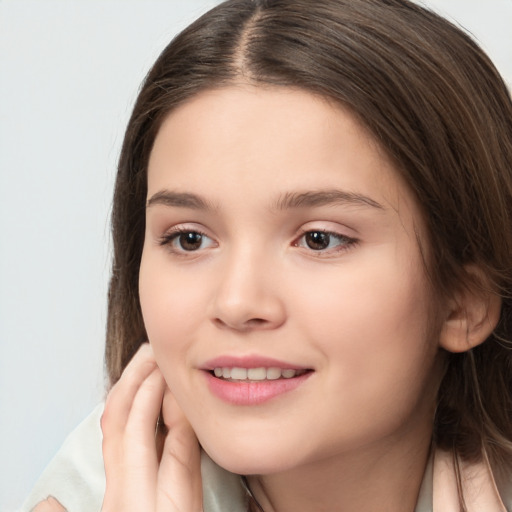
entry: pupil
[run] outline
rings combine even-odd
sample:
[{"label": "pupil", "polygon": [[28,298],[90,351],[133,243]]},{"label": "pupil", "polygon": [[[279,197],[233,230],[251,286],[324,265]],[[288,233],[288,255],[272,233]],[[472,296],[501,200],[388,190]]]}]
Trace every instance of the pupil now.
[{"label": "pupil", "polygon": [[180,244],[183,249],[187,251],[192,251],[200,248],[202,240],[202,236],[200,233],[191,232],[185,233],[180,235]]},{"label": "pupil", "polygon": [[324,249],[328,247],[330,242],[330,236],[328,233],[320,232],[310,232],[306,234],[306,243],[309,248],[315,250],[320,250]]}]

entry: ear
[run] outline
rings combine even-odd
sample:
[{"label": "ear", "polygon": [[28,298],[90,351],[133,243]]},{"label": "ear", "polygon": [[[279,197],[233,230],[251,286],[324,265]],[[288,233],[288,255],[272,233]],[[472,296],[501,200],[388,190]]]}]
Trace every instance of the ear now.
[{"label": "ear", "polygon": [[502,301],[500,296],[491,290],[488,280],[478,268],[472,266],[465,270],[475,278],[474,283],[470,282],[452,297],[448,302],[448,311],[440,332],[440,346],[450,352],[465,352],[484,342],[496,327],[500,317]]}]

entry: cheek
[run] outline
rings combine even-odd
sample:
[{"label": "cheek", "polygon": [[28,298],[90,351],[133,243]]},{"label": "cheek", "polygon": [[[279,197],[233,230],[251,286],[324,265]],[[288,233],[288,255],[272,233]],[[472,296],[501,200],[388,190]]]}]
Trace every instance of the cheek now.
[{"label": "cheek", "polygon": [[139,293],[142,312],[148,338],[153,347],[157,361],[164,371],[168,363],[177,360],[176,355],[185,350],[187,344],[191,341],[191,337],[196,330],[199,320],[198,311],[204,311],[204,292],[202,286],[185,278],[185,273],[180,273],[179,270],[169,268],[165,258],[159,255],[143,253],[140,270],[139,283]]},{"label": "cheek", "polygon": [[[297,317],[306,319],[304,329],[310,324],[313,332],[321,333],[319,340],[336,339],[349,341],[360,338],[365,332],[369,336],[366,343],[376,347],[383,343],[387,345],[408,334],[413,339],[415,333],[424,332],[428,323],[430,298],[426,282],[421,272],[411,265],[402,266],[384,254],[377,262],[357,260],[345,267],[323,274],[316,274],[314,278],[308,282],[296,278],[295,283],[302,283],[301,289],[289,294],[291,298],[297,297],[296,308],[302,310]],[[356,349],[364,351],[365,347],[358,345]]]},{"label": "cheek", "polygon": [[[336,272],[327,279],[317,273],[314,286],[306,286],[290,295],[290,307],[294,307],[295,331],[301,334],[296,340],[305,343],[308,350],[314,348],[314,354],[319,354],[317,396],[308,401],[305,416],[313,418],[293,439],[293,429],[288,436],[296,442],[306,443],[304,450],[314,452],[319,449],[323,455],[330,456],[338,450],[352,450],[380,439],[398,439],[409,429],[414,429],[420,424],[429,424],[435,399],[436,382],[433,378],[437,351],[435,342],[428,332],[429,312],[429,292],[422,278],[415,271],[407,272],[407,266],[382,265],[382,257],[380,267],[366,266],[364,271]],[[316,431],[315,439],[305,434],[309,429]]]},{"label": "cheek", "polygon": [[379,408],[386,406],[393,410],[388,400],[402,400],[401,407],[410,408],[418,400],[428,380],[437,352],[437,346],[429,328],[430,314],[430,293],[421,273],[401,265],[383,266],[384,257],[378,266],[366,265],[363,271],[340,272],[337,278],[316,287],[307,294],[298,292],[303,299],[297,306],[301,313],[295,316],[302,321],[299,328],[323,354],[330,381],[326,388],[334,391],[334,396],[341,388],[347,392],[337,396],[354,402],[353,410],[363,410],[362,404]]}]

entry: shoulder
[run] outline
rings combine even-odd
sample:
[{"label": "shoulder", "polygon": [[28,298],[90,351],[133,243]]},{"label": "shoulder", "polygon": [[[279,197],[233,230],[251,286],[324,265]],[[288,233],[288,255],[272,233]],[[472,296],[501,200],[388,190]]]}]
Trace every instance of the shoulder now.
[{"label": "shoulder", "polygon": [[445,512],[456,512],[460,511],[459,492],[459,487],[456,474],[460,474],[461,489],[468,512],[476,512],[485,510],[487,512],[512,512],[512,480],[509,475],[498,482],[487,460],[476,463],[468,463],[460,461],[457,467],[452,453],[438,450],[434,454],[433,475],[433,508],[434,512],[440,511]]},{"label": "shoulder", "polygon": [[22,507],[21,512],[29,512],[40,502],[45,502],[48,496],[54,496],[66,510],[79,510],[83,512],[96,512],[101,509],[105,486],[105,480],[102,453],[102,437],[100,421],[103,410],[103,404],[99,404],[85,420],[66,438],[65,442],[46,468],[35,485]]},{"label": "shoulder", "polygon": [[[104,404],[100,404],[92,412],[67,438],[61,448],[46,468],[19,512],[32,512],[37,505],[35,512],[56,512],[60,510],[87,512],[96,512],[101,509],[105,488],[105,476],[102,452],[102,435],[100,423]],[[247,509],[245,492],[242,485],[240,476],[231,473],[218,466],[203,452],[201,460],[201,470],[203,482],[203,499],[205,512],[243,512]],[[48,496],[54,497],[62,506],[61,510],[57,508],[54,500],[47,501]]]},{"label": "shoulder", "polygon": [[508,471],[499,478],[496,479],[497,489],[498,487],[499,492],[507,511],[512,512],[512,472]]}]

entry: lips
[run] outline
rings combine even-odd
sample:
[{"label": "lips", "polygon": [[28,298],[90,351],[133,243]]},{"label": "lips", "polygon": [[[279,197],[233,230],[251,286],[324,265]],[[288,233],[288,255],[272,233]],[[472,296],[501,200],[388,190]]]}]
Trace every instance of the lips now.
[{"label": "lips", "polygon": [[275,368],[297,370],[307,370],[307,367],[267,357],[255,355],[249,356],[220,356],[205,362],[202,366],[203,369],[212,371],[216,368],[244,368],[248,369],[255,368]]},{"label": "lips", "polygon": [[312,369],[273,359],[259,356],[245,357],[222,356],[209,361],[202,368],[206,377],[209,389],[214,395],[224,401],[234,405],[258,405],[296,389],[314,373]]}]

